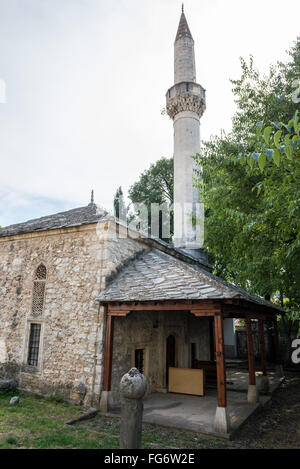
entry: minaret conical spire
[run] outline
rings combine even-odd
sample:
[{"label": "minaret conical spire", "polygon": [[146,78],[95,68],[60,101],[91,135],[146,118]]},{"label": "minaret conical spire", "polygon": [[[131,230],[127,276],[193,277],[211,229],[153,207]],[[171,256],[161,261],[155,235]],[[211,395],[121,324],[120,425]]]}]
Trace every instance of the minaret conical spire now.
[{"label": "minaret conical spire", "polygon": [[193,39],[188,25],[184,11],[184,7],[182,3],[182,11],[178,29],[176,37],[175,42],[179,39],[183,37],[188,37],[192,39]]},{"label": "minaret conical spire", "polygon": [[184,11],[183,6],[174,46],[174,80],[175,84],[185,81],[196,82],[196,69],[195,65],[194,42],[190,29],[188,25]]}]

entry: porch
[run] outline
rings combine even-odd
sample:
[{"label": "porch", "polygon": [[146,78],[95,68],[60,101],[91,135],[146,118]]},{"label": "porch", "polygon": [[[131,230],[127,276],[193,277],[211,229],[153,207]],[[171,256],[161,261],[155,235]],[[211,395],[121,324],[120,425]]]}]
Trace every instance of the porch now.
[{"label": "porch", "polygon": [[[285,314],[283,309],[265,300],[227,283],[196,265],[188,265],[169,256],[153,250],[134,261],[116,277],[98,299],[106,308],[106,329],[104,371],[100,407],[102,411],[108,412],[110,398],[118,388],[121,376],[116,376],[121,369],[120,363],[115,363],[115,352],[122,356],[122,368],[126,364],[125,374],[133,365],[128,352],[124,352],[124,335],[121,341],[120,331],[127,327],[126,336],[138,337],[139,323],[143,323],[147,336],[149,357],[148,362],[153,364],[158,373],[156,380],[156,389],[151,388],[152,397],[148,396],[150,408],[146,409],[145,418],[149,418],[158,412],[153,392],[156,391],[163,401],[160,406],[164,406],[164,399],[169,409],[160,408],[161,417],[172,408],[173,424],[190,421],[199,426],[205,416],[206,432],[227,435],[236,429],[259,405],[256,371],[261,372],[260,387],[263,393],[267,393],[270,386],[267,370],[265,340],[265,321],[273,325],[273,335],[276,358],[276,374],[282,377],[277,320],[277,314]],[[223,320],[227,318],[241,318],[245,321],[248,355],[246,377],[242,380],[237,377],[236,382],[246,387],[247,394],[232,393],[228,386],[234,386],[228,378],[230,370],[225,361]],[[203,397],[179,395],[175,398],[175,394],[162,396],[157,386],[160,382],[161,391],[168,391],[168,370],[174,368],[201,368],[216,388],[212,389],[206,383]],[[259,331],[261,360],[258,371],[255,367],[252,327],[254,321],[258,323]],[[199,335],[201,348],[206,353],[196,357],[192,346],[196,343],[196,339]],[[147,376],[152,383],[154,379],[150,369]],[[141,353],[139,344],[131,353]],[[173,319],[169,323],[159,320],[168,317]],[[139,362],[144,363],[142,353]],[[185,390],[185,394],[197,394]],[[189,385],[189,377],[184,382]],[[185,411],[189,417],[183,418]]]},{"label": "porch", "polygon": [[[261,403],[265,403],[268,397],[259,396],[259,390],[264,394],[268,393],[271,384],[277,385],[275,375],[271,383],[267,371],[264,335],[264,320],[272,321],[274,329],[274,342],[277,359],[277,366],[276,373],[279,378],[281,374],[277,323],[276,314],[263,306],[255,305],[256,312],[252,311],[253,305],[240,300],[233,300],[207,301],[199,302],[160,302],[107,304],[107,321],[104,378],[104,391],[102,395],[102,410],[108,412],[108,394],[111,390],[114,326],[114,320],[121,317],[124,321],[131,313],[148,314],[155,311],[189,313],[199,320],[204,318],[212,320],[213,332],[211,336],[210,348],[212,353],[214,345],[215,362],[212,358],[210,363],[216,368],[215,385],[207,383],[205,387],[205,394],[202,398],[192,395],[153,393],[146,398],[145,419],[157,423],[175,425],[180,424],[181,428],[185,428],[210,433],[228,436],[238,428]],[[223,319],[227,317],[244,317],[246,326],[248,353],[248,368],[246,372],[228,369],[226,374],[226,366],[224,348]],[[258,388],[253,349],[252,326],[252,320],[258,320],[260,333],[261,360],[259,377],[260,390]]]}]

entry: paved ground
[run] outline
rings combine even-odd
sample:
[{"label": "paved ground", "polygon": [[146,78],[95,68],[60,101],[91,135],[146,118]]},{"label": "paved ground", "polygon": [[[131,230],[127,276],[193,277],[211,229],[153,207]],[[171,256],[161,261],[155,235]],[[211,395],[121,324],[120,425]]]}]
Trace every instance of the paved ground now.
[{"label": "paved ground", "polygon": [[[247,370],[239,369],[234,369],[226,368],[226,374],[227,390],[231,390],[238,391],[247,392],[248,388],[249,375]],[[270,392],[273,392],[278,386],[278,379],[274,371],[268,370],[268,376],[270,388]],[[260,380],[262,376],[262,372],[256,372],[256,380],[258,388],[260,384]]]},{"label": "paved ground", "polygon": [[[234,436],[233,441],[205,436],[201,433],[145,423],[143,427],[142,448],[186,449],[243,449],[252,448],[277,449],[300,448],[300,373],[286,373],[286,379],[274,393],[271,400],[263,407],[259,407],[255,413],[247,420]],[[93,419],[78,424],[100,439],[103,434],[107,439],[110,434],[111,442],[109,448],[117,448],[119,440],[119,418],[113,417],[106,417],[100,413]]]},{"label": "paved ground", "polygon": [[[204,397],[171,393],[164,394],[162,393],[154,393],[148,396],[144,402],[144,422],[176,428],[200,432],[205,435],[221,436],[220,434],[216,434],[213,427],[217,404],[217,391],[216,386],[206,385]],[[248,379],[248,371],[237,369],[227,370],[227,405],[230,422],[230,431],[226,434],[222,434],[222,438],[230,438],[258,407],[265,404],[270,400],[270,396],[261,395],[259,398],[259,404],[249,404],[247,401]],[[270,391],[273,392],[280,384],[281,380],[275,376],[275,372],[270,374]],[[113,414],[119,414],[120,410],[115,410]],[[260,376],[256,377],[258,386]]]},{"label": "paved ground", "polygon": [[[215,435],[213,426],[217,403],[216,389],[207,389],[205,397],[184,395],[180,394],[164,394],[156,393],[149,396],[145,399],[144,406],[144,421],[150,423],[200,432],[204,434]],[[229,416],[230,416],[231,431],[235,431],[257,408],[259,404],[248,404],[247,399],[247,394],[240,392],[228,392],[227,395]],[[222,435],[228,438],[230,435]],[[264,396],[263,401],[267,399]]]}]

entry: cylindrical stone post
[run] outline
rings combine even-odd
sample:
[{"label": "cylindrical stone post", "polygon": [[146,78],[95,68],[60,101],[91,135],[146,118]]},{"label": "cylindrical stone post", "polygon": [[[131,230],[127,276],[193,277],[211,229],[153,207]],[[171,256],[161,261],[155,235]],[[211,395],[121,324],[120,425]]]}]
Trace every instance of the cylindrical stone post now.
[{"label": "cylindrical stone post", "polygon": [[120,439],[120,449],[139,449],[141,445],[142,426],[143,408],[143,398],[147,389],[147,379],[135,368],[133,368],[123,376],[120,383],[121,405],[121,416]]}]

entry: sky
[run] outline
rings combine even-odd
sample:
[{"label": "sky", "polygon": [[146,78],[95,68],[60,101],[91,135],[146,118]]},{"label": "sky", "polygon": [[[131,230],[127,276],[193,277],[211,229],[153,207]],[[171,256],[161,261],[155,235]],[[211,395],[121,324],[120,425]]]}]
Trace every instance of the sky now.
[{"label": "sky", "polygon": [[[181,2],[176,0],[0,0],[0,225],[5,225],[89,204],[91,188],[95,190],[95,203],[111,210],[114,193],[120,185],[126,193],[142,172],[161,157],[171,157],[173,153],[173,125],[169,117],[160,113],[165,106],[165,94],[173,84],[173,46],[181,12]],[[287,5],[278,0],[185,0],[185,12],[195,43],[197,80],[206,90],[207,108],[201,120],[201,138],[206,140],[223,129],[229,132],[235,107],[229,79],[240,77],[240,57],[248,58],[252,53],[257,69],[266,74],[270,65],[278,60],[287,61],[286,50],[291,47],[299,32],[300,3],[296,0],[290,0]]]}]

